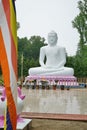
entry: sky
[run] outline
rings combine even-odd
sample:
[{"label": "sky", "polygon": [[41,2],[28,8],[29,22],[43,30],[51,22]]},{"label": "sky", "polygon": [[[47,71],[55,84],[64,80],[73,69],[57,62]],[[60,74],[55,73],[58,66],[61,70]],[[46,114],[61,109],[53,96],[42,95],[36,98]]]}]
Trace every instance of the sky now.
[{"label": "sky", "polygon": [[47,36],[50,31],[55,30],[58,35],[58,45],[61,46],[65,47],[68,55],[71,56],[75,55],[77,48],[77,47],[79,40],[79,35],[76,29],[72,27],[72,22],[77,15],[78,15],[79,11],[78,7],[77,9],[78,4],[76,3],[80,0],[16,0],[17,22],[18,21],[20,24],[20,28],[17,33],[17,35],[21,38],[27,37],[29,39],[31,36],[36,35],[36,36],[38,35],[45,38],[47,43]]}]

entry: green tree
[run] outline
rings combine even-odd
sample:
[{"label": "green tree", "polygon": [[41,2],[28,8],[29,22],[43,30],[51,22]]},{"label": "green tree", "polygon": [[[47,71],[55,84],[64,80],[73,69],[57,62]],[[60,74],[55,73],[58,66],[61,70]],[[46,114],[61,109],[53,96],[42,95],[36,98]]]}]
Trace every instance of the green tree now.
[{"label": "green tree", "polygon": [[77,51],[75,59],[75,63],[74,65],[75,71],[75,75],[79,77],[83,77],[87,76],[87,68],[86,70],[87,64],[87,44],[86,46],[87,42],[87,0],[80,0],[78,3],[79,13],[72,22],[74,28],[76,28],[79,34],[79,39]]},{"label": "green tree", "polygon": [[40,37],[41,36],[33,36],[29,39],[30,43],[30,52],[31,58],[33,55],[34,60],[37,60],[39,57],[39,53],[41,46],[44,46],[45,39]]},{"label": "green tree", "polygon": [[78,7],[80,12],[79,13],[72,22],[74,28],[76,28],[79,34],[80,39],[79,40],[77,52],[77,54],[83,55],[84,47],[84,46],[87,42],[87,0],[83,0],[78,2]]}]

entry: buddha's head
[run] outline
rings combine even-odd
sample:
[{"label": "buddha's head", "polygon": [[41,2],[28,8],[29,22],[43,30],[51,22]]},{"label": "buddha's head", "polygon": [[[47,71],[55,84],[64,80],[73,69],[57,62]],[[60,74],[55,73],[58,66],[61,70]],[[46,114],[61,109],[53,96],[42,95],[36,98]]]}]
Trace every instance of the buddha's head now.
[{"label": "buddha's head", "polygon": [[57,43],[58,37],[56,32],[54,31],[52,31],[48,33],[48,44],[52,45],[56,45]]}]

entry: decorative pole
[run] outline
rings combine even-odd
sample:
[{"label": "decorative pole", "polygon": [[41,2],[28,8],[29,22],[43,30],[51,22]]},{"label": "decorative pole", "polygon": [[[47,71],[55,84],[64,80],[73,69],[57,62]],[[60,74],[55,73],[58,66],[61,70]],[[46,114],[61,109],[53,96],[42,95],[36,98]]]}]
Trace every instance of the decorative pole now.
[{"label": "decorative pole", "polygon": [[[15,1],[13,0],[0,0],[0,63],[2,71],[4,82],[6,94],[7,103],[6,104],[6,110],[4,118],[4,130],[16,130],[17,120],[17,110],[16,112],[17,104],[17,81],[18,77],[17,64],[17,57],[18,53],[17,50],[18,46],[17,41],[17,31],[16,18],[16,14]],[[1,103],[0,105],[1,107]]]},{"label": "decorative pole", "polygon": [[23,84],[23,62],[24,56],[23,58],[23,54],[22,52],[21,59],[21,88]]}]

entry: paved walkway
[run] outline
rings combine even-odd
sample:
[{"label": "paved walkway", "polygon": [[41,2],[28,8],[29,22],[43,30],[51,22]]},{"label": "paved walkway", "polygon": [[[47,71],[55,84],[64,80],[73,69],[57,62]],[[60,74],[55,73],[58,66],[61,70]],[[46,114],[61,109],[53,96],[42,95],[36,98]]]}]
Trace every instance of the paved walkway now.
[{"label": "paved walkway", "polygon": [[40,90],[34,89],[27,89],[23,88],[22,90],[23,92],[26,96],[24,103],[24,108],[22,113],[21,116],[26,118],[35,119],[44,119],[57,120],[80,121],[87,121],[87,89],[78,89],[62,90],[58,89],[54,90],[46,90],[38,89]]},{"label": "paved walkway", "polygon": [[69,91],[67,90],[59,90],[61,89],[53,90],[44,90],[40,89],[38,90],[36,89],[32,90],[34,89],[29,89],[23,88],[22,91],[26,96],[24,103],[24,107],[23,112],[28,112],[43,113],[47,113],[64,114],[80,114],[87,115],[87,89],[70,89]]}]

